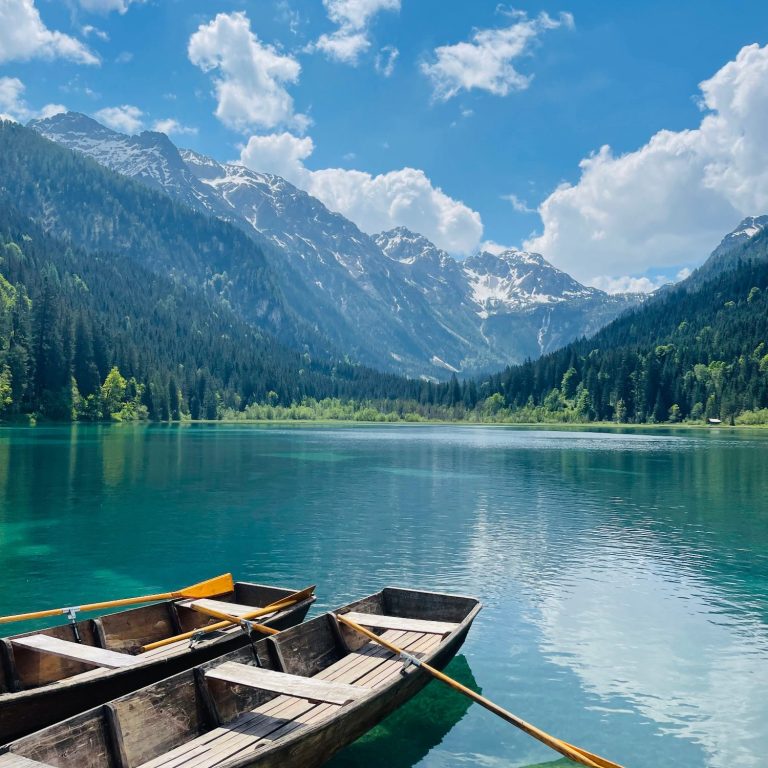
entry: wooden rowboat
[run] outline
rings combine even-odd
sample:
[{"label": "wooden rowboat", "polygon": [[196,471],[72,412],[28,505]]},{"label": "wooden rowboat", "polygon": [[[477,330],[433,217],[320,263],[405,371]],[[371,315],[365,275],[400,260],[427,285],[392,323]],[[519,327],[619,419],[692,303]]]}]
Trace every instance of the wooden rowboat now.
[{"label": "wooden rowboat", "polygon": [[[201,600],[168,600],[77,622],[0,638],[0,745],[35,730],[249,644],[248,636],[237,626],[179,641],[141,653],[141,646],[208,626],[216,620],[198,610],[205,607],[217,609],[232,615],[243,615],[292,595],[293,590],[244,582],[234,582],[234,591]],[[314,599],[310,597],[259,618],[260,622],[276,629],[284,629],[302,621]]]},{"label": "wooden rowboat", "polygon": [[422,660],[441,668],[456,654],[481,606],[473,598],[390,588],[337,610],[377,634],[400,644],[417,663],[408,663],[340,622],[331,612],[154,684],[11,743],[0,753],[0,768],[199,768],[255,766],[262,768],[313,768],[364,733],[419,691],[432,678],[418,665]]}]

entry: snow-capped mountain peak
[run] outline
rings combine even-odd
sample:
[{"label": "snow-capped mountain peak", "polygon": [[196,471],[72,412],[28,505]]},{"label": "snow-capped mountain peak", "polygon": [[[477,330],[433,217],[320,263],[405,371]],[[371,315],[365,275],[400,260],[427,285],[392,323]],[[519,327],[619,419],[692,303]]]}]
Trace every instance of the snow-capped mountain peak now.
[{"label": "snow-capped mountain peak", "polygon": [[[511,250],[501,254],[480,253],[460,262],[424,237],[402,226],[371,236],[361,231],[355,224],[283,178],[231,163],[223,163],[191,150],[178,150],[166,135],[148,131],[133,137],[116,132],[81,114],[69,113],[31,122],[31,127],[50,139],[89,156],[108,168],[165,192],[186,205],[237,225],[268,252],[268,261],[287,304],[309,326],[329,340],[334,347],[362,363],[416,376],[444,377],[449,370],[469,374],[492,370],[556,348],[576,337],[596,330],[634,302],[630,296],[619,299],[585,287],[548,263],[541,255]],[[249,263],[232,263],[231,272],[244,280],[253,279]]]},{"label": "snow-capped mountain peak", "polygon": [[189,170],[178,150],[165,133],[147,131],[131,136],[109,129],[86,115],[72,112],[58,114],[48,118],[30,121],[29,126],[47,138],[90,157],[117,173],[140,180],[148,186],[169,193],[190,207],[223,217],[231,216],[231,212],[219,201],[209,200],[205,188]]},{"label": "snow-capped mountain peak", "polygon": [[384,253],[391,258],[404,264],[414,264],[417,260],[430,261],[438,264],[451,257],[421,234],[413,232],[404,226],[400,226],[373,236],[374,240]]},{"label": "snow-capped mountain peak", "polygon": [[539,254],[511,249],[495,255],[485,251],[466,259],[462,265],[472,289],[472,295],[481,317],[512,309],[519,309],[532,304],[550,304],[601,294],[595,289],[586,287],[548,262]]},{"label": "snow-capped mountain peak", "polygon": [[717,256],[722,255],[747,242],[768,227],[768,215],[752,216],[747,217],[731,232],[725,236],[713,254],[713,256]]}]

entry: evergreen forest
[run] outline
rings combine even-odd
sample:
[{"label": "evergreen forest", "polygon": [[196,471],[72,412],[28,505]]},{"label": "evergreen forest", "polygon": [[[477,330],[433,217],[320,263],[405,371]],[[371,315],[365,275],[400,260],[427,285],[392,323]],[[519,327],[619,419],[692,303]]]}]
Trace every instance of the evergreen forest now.
[{"label": "evergreen forest", "polygon": [[263,249],[236,227],[185,208],[164,195],[108,171],[16,124],[0,122],[0,407],[0,419],[100,420],[295,419],[407,420],[440,419],[486,422],[568,422],[671,423],[715,419],[742,424],[768,422],[768,234],[762,233],[689,280],[660,292],[589,339],[581,339],[549,355],[478,380],[437,382],[404,378],[359,366],[300,321],[277,290]]}]

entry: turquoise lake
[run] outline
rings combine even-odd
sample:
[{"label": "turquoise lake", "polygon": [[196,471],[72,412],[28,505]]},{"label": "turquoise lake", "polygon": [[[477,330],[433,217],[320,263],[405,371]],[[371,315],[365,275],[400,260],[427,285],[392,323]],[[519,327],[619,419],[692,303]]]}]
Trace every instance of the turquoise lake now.
[{"label": "turquoise lake", "polygon": [[[236,578],[293,586],[319,585],[313,615],[391,584],[476,595],[485,606],[449,672],[516,714],[561,738],[634,768],[765,766],[768,752],[768,432],[720,430],[590,432],[446,426],[270,427],[240,425],[86,426],[0,429],[0,614],[172,589],[230,569]],[[548,763],[558,755],[435,682],[410,704],[328,764],[334,768],[501,767]]]}]

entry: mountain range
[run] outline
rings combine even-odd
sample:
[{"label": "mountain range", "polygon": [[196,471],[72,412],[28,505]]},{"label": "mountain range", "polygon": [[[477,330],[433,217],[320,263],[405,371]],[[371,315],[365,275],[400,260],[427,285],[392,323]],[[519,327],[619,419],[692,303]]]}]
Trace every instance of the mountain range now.
[{"label": "mountain range", "polygon": [[718,245],[707,261],[688,278],[655,294],[640,307],[614,320],[591,338],[579,340],[534,361],[511,367],[478,385],[479,391],[509,408],[522,421],[573,421],[609,420],[636,423],[711,419],[743,424],[768,424],[768,216],[748,217]]},{"label": "mountain range", "polygon": [[[341,352],[299,302],[303,287],[286,282],[287,267],[277,268],[281,252],[262,216],[258,232],[246,222],[212,214],[196,197],[207,189],[186,186],[192,196],[184,203],[160,186],[111,170],[83,153],[73,151],[15,123],[0,120],[0,416],[61,419],[148,418],[157,420],[238,417],[271,418],[275,407],[291,419],[321,413],[326,418],[453,418],[582,421],[596,418],[635,422],[711,418],[768,420],[768,216],[749,217],[724,238],[706,262],[687,279],[657,292],[592,335],[490,376],[439,382],[378,371]],[[552,313],[595,294],[532,253],[478,254],[460,263],[418,234],[399,228],[369,238],[339,216],[350,237],[367,238],[379,251],[373,296],[387,289],[393,302],[424,301],[433,320],[469,339],[474,328],[466,317],[499,323],[516,302],[534,316],[536,300]],[[276,177],[268,178],[277,198],[289,192],[320,216],[334,216],[316,201]],[[350,260],[333,275],[356,275],[361,285],[374,284],[360,251],[358,264]],[[204,172],[191,173],[192,160],[202,166],[204,158],[179,153],[182,171],[201,181]],[[239,183],[222,200],[249,192]],[[341,282],[333,296],[344,296]],[[366,305],[374,317],[377,304]]]},{"label": "mountain range", "polygon": [[[419,234],[402,228],[371,235],[279,176],[257,172],[237,163],[222,163],[192,151],[177,148],[165,134],[149,131],[133,137],[116,132],[79,113],[65,113],[29,123],[31,128],[52,141],[90,157],[103,166],[168,195],[177,202],[239,228],[258,246],[260,291],[252,291],[253,262],[244,254],[225,259],[206,276],[225,296],[237,313],[288,343],[322,345],[357,362],[395,373],[440,380],[453,374],[474,375],[543,355],[577,338],[590,335],[645,297],[633,294],[612,295],[580,284],[536,254],[511,249],[499,254],[480,252],[460,262]],[[169,262],[164,268],[169,275],[177,274],[180,267]]]}]

